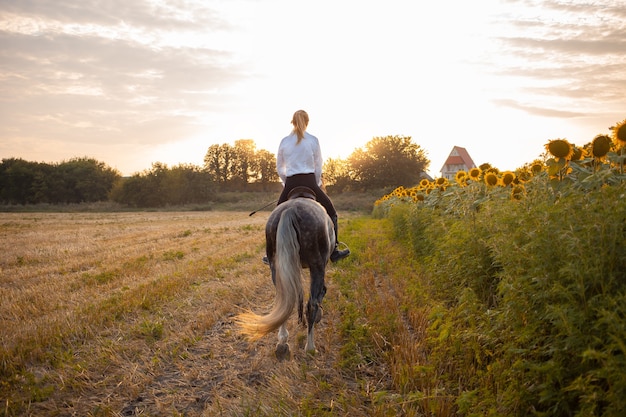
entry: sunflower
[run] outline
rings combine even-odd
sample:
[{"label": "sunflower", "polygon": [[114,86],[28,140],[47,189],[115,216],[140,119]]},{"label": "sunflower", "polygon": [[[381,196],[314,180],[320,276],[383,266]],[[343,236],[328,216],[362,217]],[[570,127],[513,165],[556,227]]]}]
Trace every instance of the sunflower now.
[{"label": "sunflower", "polygon": [[494,186],[498,184],[499,182],[499,180],[497,174],[493,172],[489,172],[485,174],[484,178],[485,184],[487,184],[489,186]]},{"label": "sunflower", "polygon": [[419,184],[420,187],[424,188],[428,188],[430,184],[430,181],[427,179],[422,179]]},{"label": "sunflower", "polygon": [[514,181],[516,177],[514,173],[510,171],[505,171],[502,175],[501,179],[502,183],[504,186],[508,186],[510,184]]},{"label": "sunflower", "polygon": [[522,183],[529,181],[531,179],[532,175],[530,168],[525,167],[523,168],[519,168],[516,172],[516,177],[514,181],[515,184]]},{"label": "sunflower", "polygon": [[424,201],[425,195],[421,193],[417,193],[413,198],[413,202],[419,202]]},{"label": "sunflower", "polygon": [[462,187],[466,186],[469,177],[466,171],[462,170],[459,170],[455,175],[455,180],[458,185]]},{"label": "sunflower", "polygon": [[624,119],[624,120],[620,122],[614,127],[613,128],[613,137],[615,144],[619,146],[623,146],[626,145],[626,119]]},{"label": "sunflower", "polygon": [[401,197],[404,195],[405,195],[406,190],[405,190],[404,186],[399,186],[394,190],[392,194],[397,197]]},{"label": "sunflower", "polygon": [[482,170],[479,168],[474,167],[469,170],[469,177],[470,179],[475,181],[479,181],[482,173]]},{"label": "sunflower", "polygon": [[437,178],[435,182],[435,185],[440,187],[441,186],[445,186],[448,184],[448,180],[444,177],[439,177],[441,178]]},{"label": "sunflower", "polygon": [[573,153],[570,160],[573,161],[578,161],[583,159],[586,155],[584,148],[573,146]]},{"label": "sunflower", "polygon": [[567,140],[563,139],[557,139],[551,140],[545,145],[546,150],[556,158],[563,158],[569,160],[573,154],[573,148],[571,144]]},{"label": "sunflower", "polygon": [[611,146],[611,140],[608,136],[604,135],[597,135],[592,142],[591,150],[593,157],[598,159],[602,159],[606,157],[606,156],[610,150]]},{"label": "sunflower", "polygon": [[522,197],[525,191],[525,189],[523,185],[518,185],[514,187],[513,187],[511,191],[511,199],[516,200],[520,200]]},{"label": "sunflower", "polygon": [[531,172],[536,175],[542,171],[544,166],[542,162],[537,160],[536,162],[535,160],[531,166]]}]

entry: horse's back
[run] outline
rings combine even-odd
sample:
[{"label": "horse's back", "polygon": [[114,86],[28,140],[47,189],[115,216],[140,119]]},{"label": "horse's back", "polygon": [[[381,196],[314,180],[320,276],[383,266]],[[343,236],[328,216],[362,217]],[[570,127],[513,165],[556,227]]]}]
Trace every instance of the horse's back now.
[{"label": "horse's back", "polygon": [[326,211],[323,206],[313,199],[307,198],[295,198],[284,202],[275,208],[268,219],[266,226],[266,232],[275,232],[278,223],[283,212],[290,209],[295,210],[296,214],[300,220],[301,228],[313,230],[323,230],[326,226],[328,217]]}]

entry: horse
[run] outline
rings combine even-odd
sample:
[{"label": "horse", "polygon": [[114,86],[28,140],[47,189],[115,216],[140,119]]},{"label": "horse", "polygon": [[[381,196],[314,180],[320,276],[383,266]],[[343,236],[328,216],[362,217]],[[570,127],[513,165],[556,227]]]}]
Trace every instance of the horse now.
[{"label": "horse", "polygon": [[[324,207],[316,201],[314,192],[306,187],[296,187],[290,194],[288,200],[278,205],[272,212],[267,221],[265,230],[266,240],[266,252],[270,267],[272,280],[276,291],[273,307],[267,315],[258,315],[252,312],[239,314],[236,319],[240,332],[250,340],[255,341],[278,328],[278,343],[276,347],[276,356],[281,360],[289,356],[288,333],[285,323],[297,304],[299,322],[309,327],[305,349],[309,353],[315,353],[314,332],[314,325],[322,319],[321,303],[326,292],[325,279],[326,267],[335,244],[334,226]],[[303,269],[309,268],[310,288],[306,309],[306,322],[304,314],[304,293],[302,279]]]}]

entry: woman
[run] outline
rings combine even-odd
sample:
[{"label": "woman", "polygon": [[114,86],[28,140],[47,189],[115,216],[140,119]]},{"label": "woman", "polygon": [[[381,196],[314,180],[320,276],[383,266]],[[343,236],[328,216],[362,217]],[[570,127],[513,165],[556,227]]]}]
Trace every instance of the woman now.
[{"label": "woman", "polygon": [[[290,135],[282,139],[277,154],[277,171],[284,187],[277,204],[278,205],[286,201],[291,190],[298,186],[306,186],[315,192],[317,201],[325,208],[334,225],[335,241],[337,242],[337,213],[331,201],[327,195],[320,187],[322,183],[322,156],[318,139],[306,131],[309,120],[308,114],[303,110],[299,110],[294,113],[292,120],[293,129]],[[338,250],[337,243],[330,258],[333,263],[350,255],[350,249]]]}]

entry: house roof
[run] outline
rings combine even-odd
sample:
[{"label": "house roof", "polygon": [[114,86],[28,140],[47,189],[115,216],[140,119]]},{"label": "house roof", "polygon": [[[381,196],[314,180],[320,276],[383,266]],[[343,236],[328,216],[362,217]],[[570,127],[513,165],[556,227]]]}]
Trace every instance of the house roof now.
[{"label": "house roof", "polygon": [[445,165],[458,165],[465,164],[465,162],[462,157],[458,156],[449,156],[445,163]]},{"label": "house roof", "polygon": [[465,148],[457,146],[454,146],[451,152],[441,168],[440,172],[444,172],[445,165],[460,165],[464,164],[466,167],[471,168],[476,167],[474,162]]}]

